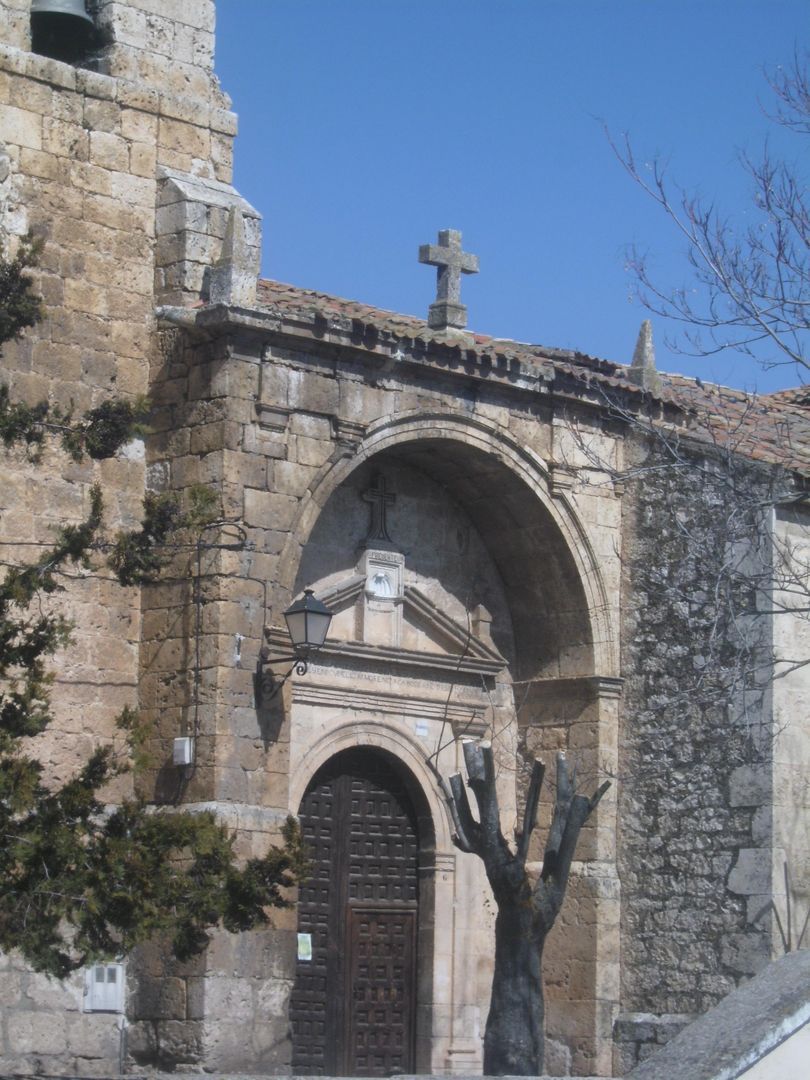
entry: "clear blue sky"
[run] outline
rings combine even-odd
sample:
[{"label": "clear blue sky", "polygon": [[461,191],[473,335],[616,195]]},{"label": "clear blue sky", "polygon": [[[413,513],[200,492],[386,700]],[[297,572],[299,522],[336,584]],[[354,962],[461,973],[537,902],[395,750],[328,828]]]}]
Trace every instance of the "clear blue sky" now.
[{"label": "clear blue sky", "polygon": [[[772,127],[762,111],[770,96],[762,71],[790,62],[795,48],[808,46],[809,0],[311,0],[217,0],[217,71],[241,119],[235,166],[235,185],[264,215],[264,275],[409,314],[425,315],[435,288],[435,270],[417,262],[417,249],[446,227],[462,229],[465,248],[480,257],[481,274],[463,279],[471,330],[629,362],[644,309],[632,296],[632,279],[625,266],[626,245],[635,243],[651,253],[661,281],[676,286],[688,280],[681,243],[660,212],[626,175],[607,144],[600,119],[616,134],[630,133],[639,161],[665,158],[673,181],[715,200],[733,217],[746,221],[750,183],[737,164],[739,150],[757,154],[767,133],[796,160],[807,147]],[[664,340],[671,331],[658,319],[654,327],[659,368],[762,391],[798,383],[795,371],[783,368],[767,373],[725,356],[696,360],[669,352]]]}]

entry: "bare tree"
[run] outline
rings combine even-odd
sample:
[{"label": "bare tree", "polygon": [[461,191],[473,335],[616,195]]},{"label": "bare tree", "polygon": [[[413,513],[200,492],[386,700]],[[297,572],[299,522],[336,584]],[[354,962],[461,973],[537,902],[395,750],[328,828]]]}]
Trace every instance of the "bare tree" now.
[{"label": "bare tree", "polygon": [[[644,251],[631,247],[628,262],[637,279],[639,298],[650,311],[684,325],[680,340],[668,344],[684,354],[708,356],[728,349],[752,358],[765,368],[792,363],[803,373],[810,368],[810,207],[805,176],[796,162],[775,156],[767,144],[758,159],[742,153],[739,161],[752,182],[753,213],[744,227],[734,224],[714,204],[671,185],[661,160],[655,160],[648,170],[639,164],[627,136],[619,144],[609,136],[613,148],[632,179],[659,204],[686,242],[690,284],[672,289],[656,280]],[[781,68],[767,81],[778,103],[771,117],[774,123],[795,136],[810,135],[810,84],[807,55],[797,54],[789,67]]]},{"label": "bare tree", "polygon": [[464,741],[463,749],[468,778],[478,806],[478,821],[473,816],[461,774],[453,774],[444,788],[455,829],[454,843],[461,851],[474,853],[482,859],[497,905],[495,932],[495,964],[490,1007],[484,1038],[484,1075],[539,1075],[544,1067],[542,957],[544,944],[562,905],[580,830],[610,785],[605,781],[591,798],[575,793],[574,776],[563,753],[557,755],[555,804],[540,875],[533,884],[526,869],[530,838],[534,828],[545,767],[541,761],[534,761],[521,828],[516,834],[514,847],[509,845],[501,830],[493,753],[489,742]]}]

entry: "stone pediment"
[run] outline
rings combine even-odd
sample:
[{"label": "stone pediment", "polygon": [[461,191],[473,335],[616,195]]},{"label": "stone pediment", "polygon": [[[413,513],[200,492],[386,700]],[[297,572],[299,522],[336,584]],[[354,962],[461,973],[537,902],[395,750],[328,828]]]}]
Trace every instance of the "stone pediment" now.
[{"label": "stone pediment", "polygon": [[[398,668],[431,669],[443,671],[494,676],[506,666],[506,661],[494,646],[445,613],[423,592],[413,585],[405,585],[399,596],[380,598],[369,592],[367,576],[356,574],[333,586],[317,592],[318,598],[337,615],[360,604],[386,604],[392,609],[399,607],[402,619],[418,631],[429,647],[410,648],[398,643],[372,642],[363,639],[362,634],[351,636],[329,636],[317,655],[319,660],[336,662],[351,661],[353,666],[364,661],[371,665],[382,664]],[[289,639],[285,631],[278,627],[267,627],[264,633],[271,651],[289,651]]]}]

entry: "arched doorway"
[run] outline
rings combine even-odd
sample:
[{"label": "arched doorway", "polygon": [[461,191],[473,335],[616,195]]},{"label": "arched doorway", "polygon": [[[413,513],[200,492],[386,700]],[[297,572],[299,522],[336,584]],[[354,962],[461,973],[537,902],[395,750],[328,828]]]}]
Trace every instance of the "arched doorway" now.
[{"label": "arched doorway", "polygon": [[299,901],[299,956],[290,1007],[293,1042],[292,1072],[305,1075],[383,1076],[415,1070],[417,961],[418,954],[420,822],[402,777],[383,753],[360,747],[337,754],[316,773],[306,791],[298,812],[311,862],[311,878],[301,886]]}]

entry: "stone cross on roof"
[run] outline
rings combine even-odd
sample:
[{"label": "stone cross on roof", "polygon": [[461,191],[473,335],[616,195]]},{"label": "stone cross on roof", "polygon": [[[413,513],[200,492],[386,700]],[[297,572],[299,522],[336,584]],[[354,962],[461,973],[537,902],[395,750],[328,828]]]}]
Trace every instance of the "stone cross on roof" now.
[{"label": "stone cross on roof", "polygon": [[449,229],[438,231],[438,245],[428,244],[419,246],[419,262],[437,267],[437,288],[436,301],[429,307],[428,324],[432,329],[443,330],[450,328],[464,329],[467,319],[467,308],[460,301],[460,288],[461,274],[477,273],[479,269],[478,257],[461,251],[461,231]]}]

